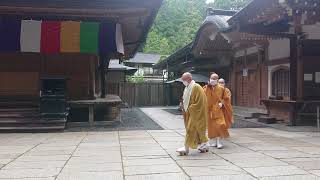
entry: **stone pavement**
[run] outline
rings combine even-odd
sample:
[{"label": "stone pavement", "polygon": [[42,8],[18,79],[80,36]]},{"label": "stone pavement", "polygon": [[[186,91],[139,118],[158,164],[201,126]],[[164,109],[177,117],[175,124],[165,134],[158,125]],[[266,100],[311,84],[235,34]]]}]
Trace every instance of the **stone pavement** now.
[{"label": "stone pavement", "polygon": [[301,180],[307,180],[320,179],[320,134],[313,132],[287,132],[269,128],[239,129],[231,129],[231,139],[225,142],[225,148],[221,150],[211,149],[210,153],[200,154],[196,151],[192,151],[190,155],[185,157],[177,156],[175,149],[183,144],[184,140],[183,124],[168,113],[163,112],[158,108],[142,109],[146,114],[152,114],[151,118],[158,122],[166,130],[150,130],[99,132],[76,132],[54,133],[24,134],[0,134],[0,179],[49,180],[115,180],[119,179],[134,180],[185,180],[189,179],[198,180],[249,180],[253,179],[272,180],[290,180],[294,179]]}]

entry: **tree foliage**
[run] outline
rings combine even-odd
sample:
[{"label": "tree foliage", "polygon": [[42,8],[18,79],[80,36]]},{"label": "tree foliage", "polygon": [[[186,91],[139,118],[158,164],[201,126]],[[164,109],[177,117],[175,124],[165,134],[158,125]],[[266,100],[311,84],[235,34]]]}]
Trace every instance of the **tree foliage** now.
[{"label": "tree foliage", "polygon": [[143,75],[135,75],[131,76],[127,76],[127,81],[131,83],[144,83],[145,82],[144,77]]},{"label": "tree foliage", "polygon": [[164,0],[162,6],[148,35],[147,40],[143,48],[143,52],[148,53],[155,53],[165,55],[169,55],[188,44],[193,40],[198,30],[206,15],[206,11],[207,7],[211,7],[219,9],[235,10],[239,9],[245,5],[249,0],[216,0],[212,3],[206,5],[206,0]]},{"label": "tree foliage", "polygon": [[232,10],[239,10],[245,6],[250,0],[214,0],[214,2],[213,3],[209,3],[208,7],[209,6],[215,8],[221,9]]}]

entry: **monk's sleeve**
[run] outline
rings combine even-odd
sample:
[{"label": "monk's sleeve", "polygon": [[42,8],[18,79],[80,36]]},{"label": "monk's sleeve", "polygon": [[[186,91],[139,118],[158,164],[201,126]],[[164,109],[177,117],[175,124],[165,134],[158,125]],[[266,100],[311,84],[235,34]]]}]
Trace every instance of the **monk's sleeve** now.
[{"label": "monk's sleeve", "polygon": [[188,125],[188,129],[192,129],[196,128],[193,126],[197,126],[203,129],[204,128],[205,129],[206,128],[207,118],[207,100],[202,87],[198,85],[194,87],[190,101],[190,104],[188,108],[189,114],[190,115]]},{"label": "monk's sleeve", "polygon": [[231,91],[229,89],[225,88],[224,90],[223,97],[224,102],[225,101],[229,101],[230,103],[231,99]]},{"label": "monk's sleeve", "polygon": [[230,127],[233,122],[233,110],[231,102],[231,92],[230,90],[226,88],[224,94],[223,98],[224,102],[224,108],[223,110],[225,118],[227,125],[228,128],[230,128]]},{"label": "monk's sleeve", "polygon": [[196,112],[197,110],[198,109],[203,105],[201,104],[203,100],[202,99],[200,95],[201,95],[201,91],[202,89],[197,86],[195,86],[192,94],[193,97],[191,97],[192,101],[189,107],[188,108],[190,112]]}]

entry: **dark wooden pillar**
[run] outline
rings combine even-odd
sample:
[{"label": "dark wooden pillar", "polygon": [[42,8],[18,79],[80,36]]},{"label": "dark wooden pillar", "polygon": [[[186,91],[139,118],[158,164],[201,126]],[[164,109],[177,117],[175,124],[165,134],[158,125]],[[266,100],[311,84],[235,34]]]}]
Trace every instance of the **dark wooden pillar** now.
[{"label": "dark wooden pillar", "polygon": [[260,49],[262,48],[258,46],[258,59],[257,64],[258,76],[257,74],[258,78],[257,77],[258,81],[258,86],[257,91],[259,99],[258,101],[258,105],[262,105],[261,98],[262,100],[262,64],[263,60],[261,59],[265,56],[263,56],[264,52],[264,50]]},{"label": "dark wooden pillar", "polygon": [[235,59],[233,54],[231,58],[230,73],[230,77],[231,83],[230,83],[232,94],[232,104],[235,105],[236,105],[236,97],[237,93],[236,86],[237,81],[236,78],[236,68],[235,63],[236,65]]},{"label": "dark wooden pillar", "polygon": [[95,60],[96,60],[94,56],[90,56],[89,69],[89,95],[90,99],[94,99],[95,97],[95,67],[94,63],[95,65]]},{"label": "dark wooden pillar", "polygon": [[100,66],[99,64],[100,70],[100,80],[101,92],[101,96],[99,97],[104,98],[105,98],[106,94],[106,87],[105,72],[106,72],[105,69],[106,56],[105,55],[101,55],[99,56],[99,60]]},{"label": "dark wooden pillar", "polygon": [[290,99],[293,100],[297,100],[297,80],[298,60],[298,41],[296,36],[290,38]]},{"label": "dark wooden pillar", "polygon": [[100,60],[99,58],[100,64],[100,76],[101,92],[101,98],[105,98],[107,93],[106,86],[106,79],[107,69],[109,65],[110,59],[110,57],[109,56],[104,54],[100,54]]},{"label": "dark wooden pillar", "polygon": [[301,50],[300,41],[297,36],[293,36],[295,37],[290,37],[290,99],[297,102],[290,104],[290,125],[296,126],[298,118],[298,114],[297,112],[300,108],[299,103],[304,100],[303,99],[304,75],[303,60],[301,56]]},{"label": "dark wooden pillar", "polygon": [[302,48],[301,39],[298,39],[297,46],[297,100],[299,101],[303,101],[304,99],[304,66],[302,52]]}]

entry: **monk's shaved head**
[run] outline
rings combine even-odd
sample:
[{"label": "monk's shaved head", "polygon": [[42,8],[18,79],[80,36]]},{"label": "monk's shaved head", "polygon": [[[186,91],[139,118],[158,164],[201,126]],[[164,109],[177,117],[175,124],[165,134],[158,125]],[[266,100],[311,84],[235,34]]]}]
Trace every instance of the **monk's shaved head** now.
[{"label": "monk's shaved head", "polygon": [[219,85],[223,86],[224,88],[225,86],[225,80],[221,78],[221,79],[218,80]]},{"label": "monk's shaved head", "polygon": [[219,79],[219,75],[215,73],[213,73],[212,75],[211,73],[210,79],[214,80],[218,80]]},{"label": "monk's shaved head", "polygon": [[192,74],[188,72],[187,72],[183,74],[181,78],[182,80],[190,83],[192,80]]},{"label": "monk's shaved head", "polygon": [[225,84],[225,80],[222,78],[220,78],[218,82],[221,83]]}]

